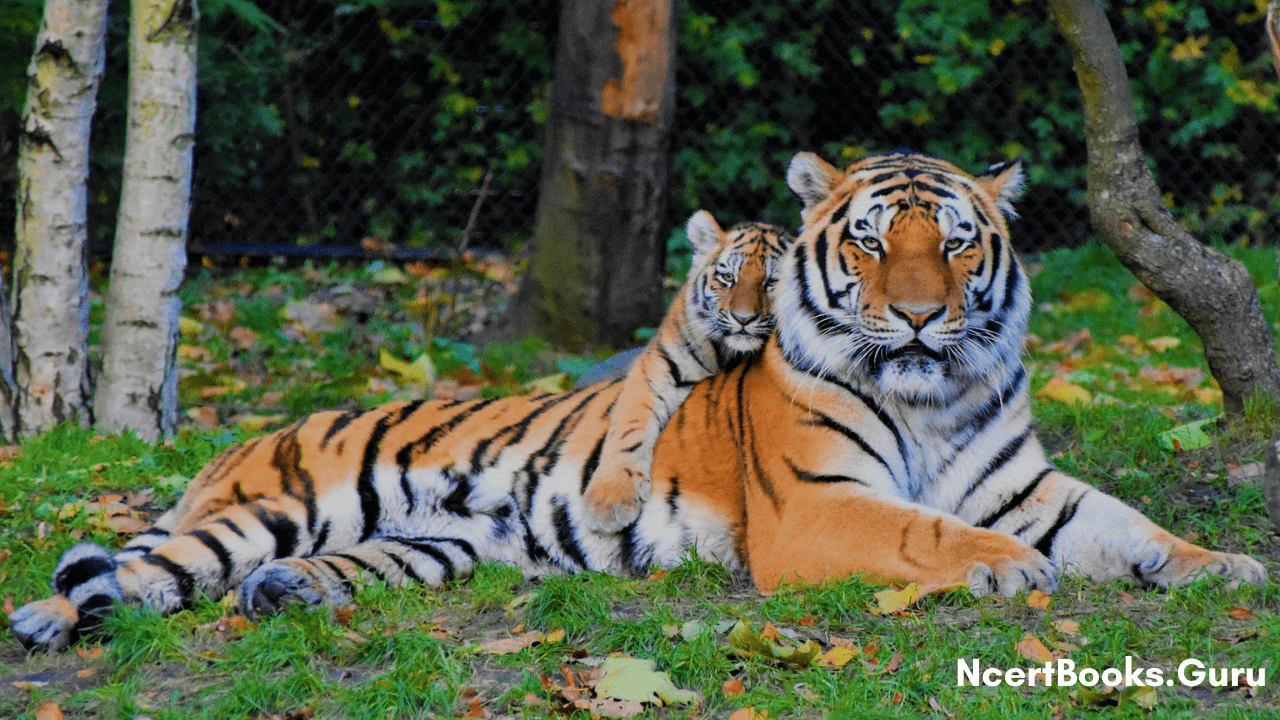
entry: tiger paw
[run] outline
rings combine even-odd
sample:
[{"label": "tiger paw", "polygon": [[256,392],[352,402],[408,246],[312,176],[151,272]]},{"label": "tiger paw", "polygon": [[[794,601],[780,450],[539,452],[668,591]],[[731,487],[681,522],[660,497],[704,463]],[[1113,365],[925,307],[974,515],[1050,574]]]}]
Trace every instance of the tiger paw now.
[{"label": "tiger paw", "polygon": [[288,604],[300,604],[313,606],[342,601],[349,598],[349,593],[339,589],[340,597],[335,597],[333,590],[317,573],[315,565],[307,560],[299,558],[285,558],[269,562],[255,569],[243,582],[238,594],[238,604],[241,612],[249,616],[277,614]]},{"label": "tiger paw", "polygon": [[1052,594],[1058,583],[1061,573],[1059,568],[1046,557],[1037,551],[1028,548],[1017,557],[1000,557],[974,563],[969,569],[965,578],[973,595],[982,597],[993,593],[1009,598],[1021,591],[1039,590],[1047,594]]},{"label": "tiger paw", "polygon": [[1260,586],[1266,584],[1267,572],[1260,562],[1249,556],[1211,551],[1179,540],[1171,544],[1157,542],[1146,544],[1132,565],[1134,575],[1142,582],[1162,587],[1186,584],[1205,577],[1216,576],[1229,578],[1233,587],[1242,582]]},{"label": "tiger paw", "polygon": [[57,595],[48,599],[31,602],[14,611],[9,617],[10,630],[23,647],[29,651],[42,651],[55,652],[63,649],[70,645],[74,637],[75,627],[79,619],[79,614],[74,605],[64,596]]},{"label": "tiger paw", "polygon": [[614,533],[626,527],[637,519],[644,504],[651,497],[651,482],[647,468],[618,456],[602,461],[596,473],[592,476],[583,497],[585,509],[584,522],[590,529],[603,533]]}]

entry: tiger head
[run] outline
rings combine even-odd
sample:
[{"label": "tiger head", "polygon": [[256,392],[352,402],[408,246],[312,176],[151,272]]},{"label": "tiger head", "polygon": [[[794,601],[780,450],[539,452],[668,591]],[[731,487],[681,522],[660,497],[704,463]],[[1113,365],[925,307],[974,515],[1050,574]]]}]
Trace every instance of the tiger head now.
[{"label": "tiger head", "polygon": [[794,238],[781,228],[763,223],[744,223],[723,231],[710,212],[698,211],[687,221],[687,234],[694,251],[686,300],[686,308],[695,334],[706,338],[730,353],[746,354],[758,351],[772,333],[775,325],[771,296],[772,289],[777,279],[781,256]]},{"label": "tiger head", "polygon": [[897,396],[910,403],[946,403],[978,379],[995,380],[993,373],[1016,366],[1031,301],[1026,279],[1009,244],[1005,218],[1014,216],[1013,205],[1023,182],[1020,161],[1005,162],[973,177],[944,161],[905,150],[867,157],[842,172],[811,153],[799,153],[791,162],[786,179],[803,204],[803,228],[782,269],[781,284],[775,295],[781,349],[792,365],[810,373],[850,381],[879,396]]}]

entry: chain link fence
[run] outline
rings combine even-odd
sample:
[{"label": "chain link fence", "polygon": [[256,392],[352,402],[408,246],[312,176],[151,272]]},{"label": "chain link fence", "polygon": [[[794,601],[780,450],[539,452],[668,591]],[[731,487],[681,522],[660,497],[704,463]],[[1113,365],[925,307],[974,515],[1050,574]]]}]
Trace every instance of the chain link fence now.
[{"label": "chain link fence", "polygon": [[[348,5],[326,0],[209,0],[202,5],[199,127],[190,234],[193,247],[268,253],[298,252],[298,248],[396,249],[426,253],[456,246],[477,202],[484,203],[467,239],[472,247],[515,248],[532,236],[560,4],[549,0],[425,4],[384,0]],[[783,178],[788,158],[798,150],[814,150],[840,165],[869,153],[903,146],[944,157],[973,172],[1014,155],[1025,159],[1030,180],[1013,233],[1025,252],[1081,243],[1089,234],[1084,198],[1086,157],[1079,99],[1069,55],[1041,3],[1013,0],[953,4],[944,12],[922,2],[850,3],[831,0],[691,0],[679,4],[678,100],[672,144],[668,212],[673,229],[698,208],[710,209],[723,223],[759,219],[795,226],[799,217]],[[1204,239],[1271,243],[1280,231],[1278,83],[1267,53],[1261,12],[1253,0],[1222,0],[1207,7],[1177,0],[1115,3],[1110,15],[1130,72],[1146,150],[1166,198],[1190,229]],[[117,12],[96,130],[91,195],[95,248],[109,244],[113,230],[124,125],[125,26]],[[13,190],[13,153],[7,152],[0,168],[0,182]],[[17,118],[10,112],[0,139],[12,138]],[[11,240],[11,214],[0,229]]]}]

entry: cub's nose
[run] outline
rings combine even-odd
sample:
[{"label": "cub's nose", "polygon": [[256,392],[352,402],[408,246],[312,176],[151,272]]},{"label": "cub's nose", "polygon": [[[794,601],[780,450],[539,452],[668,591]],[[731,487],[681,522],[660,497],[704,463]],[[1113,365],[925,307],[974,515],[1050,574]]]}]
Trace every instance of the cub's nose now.
[{"label": "cub's nose", "polygon": [[907,322],[912,329],[918,332],[929,323],[945,314],[946,306],[940,305],[921,308],[914,306],[901,306],[889,305],[890,312]]}]

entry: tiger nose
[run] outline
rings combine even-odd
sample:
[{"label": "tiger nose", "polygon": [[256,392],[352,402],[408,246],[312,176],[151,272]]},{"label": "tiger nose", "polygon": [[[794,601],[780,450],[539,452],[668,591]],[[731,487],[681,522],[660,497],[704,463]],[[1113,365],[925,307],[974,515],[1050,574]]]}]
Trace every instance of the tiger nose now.
[{"label": "tiger nose", "polygon": [[931,322],[944,314],[947,306],[943,305],[922,308],[890,305],[889,309],[893,314],[906,321],[911,328],[917,332]]},{"label": "tiger nose", "polygon": [[732,311],[732,316],[739,324],[744,326],[758,318],[758,313],[748,312]]}]

